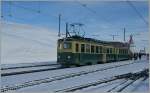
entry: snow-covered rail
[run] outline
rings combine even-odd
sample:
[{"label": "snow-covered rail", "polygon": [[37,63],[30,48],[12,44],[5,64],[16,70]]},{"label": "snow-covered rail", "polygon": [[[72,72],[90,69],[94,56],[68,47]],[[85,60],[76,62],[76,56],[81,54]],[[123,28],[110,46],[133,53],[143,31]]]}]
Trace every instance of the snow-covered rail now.
[{"label": "snow-covered rail", "polygon": [[3,87],[1,90],[1,92],[5,92],[11,90],[16,90],[27,87],[37,85],[44,83],[47,83],[55,81],[69,78],[77,76],[79,76],[87,74],[96,72],[101,71],[102,71],[115,68],[128,65],[136,63],[137,62],[131,62],[133,63],[120,64],[122,65],[118,64],[120,65],[111,66],[103,68],[92,70],[87,71],[83,71],[79,72],[66,74],[52,77],[51,78],[37,79],[39,80],[28,81],[24,83],[15,85],[16,86],[11,86]]},{"label": "snow-covered rail", "polygon": [[[55,91],[56,92],[70,92],[78,90],[92,86],[95,86],[101,84],[110,82],[115,80],[122,79],[129,79],[124,81],[119,85],[126,83],[125,85],[117,90],[117,92],[121,92],[123,90],[128,86],[132,84],[134,82],[140,78],[144,77],[148,77],[148,73],[149,75],[148,70],[149,69],[145,69],[139,72],[133,73],[128,73],[124,74],[111,77],[102,79],[95,82],[93,82],[81,85],[68,88]],[[116,88],[118,87],[116,87],[114,88],[110,90],[109,91],[109,92]],[[132,80],[129,82],[127,82],[128,80]]]},{"label": "snow-covered rail", "polygon": [[36,66],[31,66],[17,67],[7,68],[6,70],[6,68],[2,70],[1,71],[1,76],[6,76],[15,75],[29,73],[38,72],[51,70],[62,69],[60,65],[58,64],[52,64],[50,65],[36,65],[38,66],[34,65]]},{"label": "snow-covered rail", "polygon": [[131,74],[133,75],[129,77],[124,81],[112,88],[107,91],[108,92],[121,92],[126,88],[131,85],[136,81],[140,79],[143,81],[147,79],[149,77],[149,73],[148,69],[145,69],[145,70],[135,73]]},{"label": "snow-covered rail", "polygon": [[2,67],[1,70],[16,69],[22,68],[20,69],[25,68],[37,67],[48,66],[54,66],[59,64],[54,63],[56,64],[41,64],[33,65],[21,66],[8,67]]}]

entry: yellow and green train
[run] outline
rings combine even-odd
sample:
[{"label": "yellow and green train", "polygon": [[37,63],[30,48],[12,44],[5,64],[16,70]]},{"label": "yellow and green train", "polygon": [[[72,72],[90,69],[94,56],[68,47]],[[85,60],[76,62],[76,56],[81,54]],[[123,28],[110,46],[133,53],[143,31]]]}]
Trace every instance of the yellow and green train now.
[{"label": "yellow and green train", "polygon": [[113,62],[123,60],[127,60],[131,58],[131,50],[130,52],[128,43],[116,42],[109,42],[97,40],[90,38],[86,38],[78,36],[74,36],[65,38],[61,39],[58,39],[57,54],[57,63],[61,64],[63,66],[69,66],[73,65],[78,66],[85,65],[98,64],[102,63]]}]

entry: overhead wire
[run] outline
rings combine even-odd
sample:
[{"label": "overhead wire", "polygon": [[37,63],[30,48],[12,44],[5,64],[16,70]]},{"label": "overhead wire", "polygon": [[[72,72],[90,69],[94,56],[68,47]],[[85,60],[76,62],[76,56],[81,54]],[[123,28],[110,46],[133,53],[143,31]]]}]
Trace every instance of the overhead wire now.
[{"label": "overhead wire", "polygon": [[[46,16],[51,16],[57,19],[58,19],[58,16],[57,15],[53,15],[48,13],[46,13],[42,11],[40,5],[40,1],[38,4],[38,10],[31,8],[26,7],[21,5],[15,4],[16,3],[10,4],[16,7],[21,8],[25,10],[39,14]],[[66,22],[66,19],[62,18],[61,20],[64,22]]]},{"label": "overhead wire", "polygon": [[[94,10],[87,6],[89,5],[85,4],[84,4],[79,1],[75,1],[84,8],[86,9],[97,16],[99,17],[97,18],[101,17],[106,23],[111,24],[112,24],[110,21],[101,15],[97,15],[99,14]],[[120,27],[115,26],[115,28],[120,29]],[[121,29],[122,29],[122,28],[121,27]]]},{"label": "overhead wire", "polygon": [[134,5],[131,1],[127,0],[126,0],[127,4],[131,5],[130,6],[136,13],[143,21],[147,26],[148,24],[148,20],[147,22],[144,18]]},{"label": "overhead wire", "polygon": [[[11,8],[10,6],[10,11],[9,16],[11,17],[12,17],[12,6],[13,6],[27,10],[32,12],[40,14],[46,16],[52,16],[58,19],[58,16],[49,14],[42,11],[41,9],[40,2],[37,3],[38,9],[37,10],[32,8],[26,7],[22,5],[19,5],[15,3],[10,2]],[[82,3],[77,1],[82,7],[86,8],[86,9],[94,14],[99,16],[95,10],[92,9],[85,4]],[[102,19],[104,20],[108,23],[111,24],[113,24],[109,22],[111,21],[109,21],[102,16],[101,15],[100,17],[104,18]],[[62,18],[60,19],[65,22],[66,22],[66,19]],[[116,28],[119,29],[121,28]],[[121,29],[123,29],[122,27]],[[141,14],[141,16],[142,16],[142,15]],[[16,16],[16,18],[17,18],[17,17]],[[10,16],[10,15],[11,15],[11,16]]]}]

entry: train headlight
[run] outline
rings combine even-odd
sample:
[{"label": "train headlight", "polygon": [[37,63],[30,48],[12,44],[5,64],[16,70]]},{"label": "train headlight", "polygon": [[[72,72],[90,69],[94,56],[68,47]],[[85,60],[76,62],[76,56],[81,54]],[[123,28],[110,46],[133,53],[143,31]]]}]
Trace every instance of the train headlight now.
[{"label": "train headlight", "polygon": [[70,56],[66,57],[69,59],[72,57]]}]

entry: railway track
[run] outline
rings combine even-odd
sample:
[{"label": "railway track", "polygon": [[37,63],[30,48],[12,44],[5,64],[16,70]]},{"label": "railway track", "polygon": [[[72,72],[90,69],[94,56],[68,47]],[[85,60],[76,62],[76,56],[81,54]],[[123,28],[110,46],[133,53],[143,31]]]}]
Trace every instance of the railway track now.
[{"label": "railway track", "polygon": [[[54,91],[57,92],[72,92],[78,90],[82,90],[80,89],[86,88],[92,86],[96,86],[101,84],[106,83],[120,79],[129,79],[124,81],[123,82],[110,90],[107,92],[110,92],[115,89],[119,86],[125,83],[126,83],[123,87],[119,88],[116,92],[121,92],[122,91],[127,87],[137,80],[143,77],[148,77],[148,73],[149,75],[148,70],[149,69],[145,69],[145,70],[139,72],[133,73],[129,73],[115,76],[107,78],[106,78],[93,82],[81,85],[68,88]],[[129,80],[132,80],[130,82],[126,82]]]},{"label": "railway track", "polygon": [[2,70],[1,71],[1,75],[2,77],[7,76],[15,75],[22,74],[31,73],[44,71],[53,70],[61,69],[63,68],[59,66],[61,65],[56,64],[53,64],[49,65],[44,65],[30,66],[18,67],[6,68]]},{"label": "railway track", "polygon": [[79,72],[75,73],[71,73],[62,75],[56,76],[49,78],[40,79],[31,81],[23,82],[25,83],[14,85],[16,86],[11,86],[3,87],[1,90],[1,92],[4,92],[12,90],[16,90],[27,87],[37,85],[44,83],[49,83],[54,81],[61,80],[74,77],[77,76],[79,76],[92,73],[100,71],[102,71],[114,68],[123,66],[133,64],[135,63],[128,63],[126,64],[119,65],[113,66],[111,66],[107,67],[94,70],[84,71]]},{"label": "railway track", "polygon": [[[1,68],[1,75],[2,77],[7,76],[16,75],[23,74],[32,73],[45,71],[54,70],[63,69],[66,67],[60,67],[60,64],[59,67],[51,68],[40,69],[42,68],[40,67],[47,67],[54,66],[58,66],[58,64],[51,64],[47,65],[49,64],[45,64],[43,65],[39,65],[25,66],[11,67],[5,68]],[[14,70],[18,70],[19,69],[26,69],[28,70],[18,71],[12,71]],[[33,69],[29,70],[27,69],[31,69],[29,68],[40,68],[35,70],[36,69],[31,70]],[[7,73],[7,70],[11,70],[9,71]]]},{"label": "railway track", "polygon": [[54,66],[59,64],[38,64],[40,65],[35,65],[23,66],[10,67],[5,67],[0,69],[3,70],[14,69],[25,68],[36,67],[49,66]]},{"label": "railway track", "polygon": [[136,76],[133,78],[132,76],[132,79],[130,78],[127,79],[122,82],[114,87],[108,90],[107,92],[121,92],[125,89],[131,85],[136,81],[140,79],[141,80],[143,81],[147,79],[148,77],[148,73],[148,72],[144,74],[146,75],[140,76]]}]

